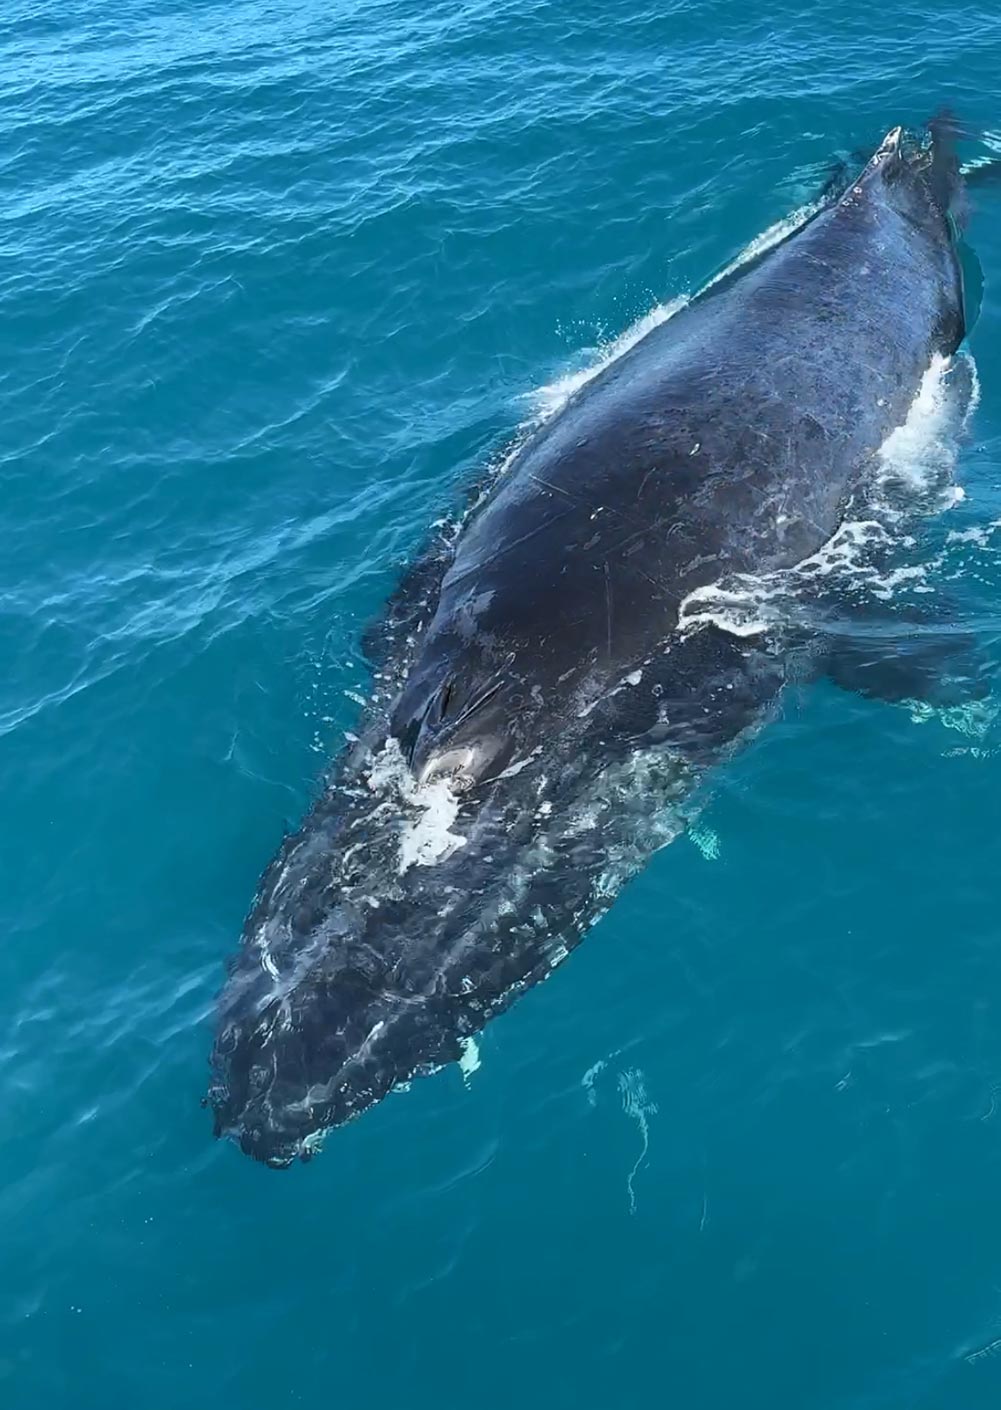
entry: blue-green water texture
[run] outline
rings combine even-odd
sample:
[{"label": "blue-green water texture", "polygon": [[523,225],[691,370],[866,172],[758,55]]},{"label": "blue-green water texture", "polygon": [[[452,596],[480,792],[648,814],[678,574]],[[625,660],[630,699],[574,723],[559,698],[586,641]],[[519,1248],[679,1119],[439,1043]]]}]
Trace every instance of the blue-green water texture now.
[{"label": "blue-green water texture", "polygon": [[[213,1138],[204,1097],[214,1001],[262,869],[306,807],[370,686],[361,634],[430,530],[534,415],[644,317],[692,291],[822,190],[834,163],[949,104],[971,128],[963,158],[983,158],[1001,125],[1001,16],[991,2],[746,0],[282,0],[7,0],[0,16],[0,1399],[3,1410],[259,1410],[298,1405],[434,1410],[978,1410],[1001,1406],[1001,721],[993,704],[949,715],[867,699],[822,682],[789,693],[778,719],[715,777],[697,828],[660,852],[563,968],[480,1035],[478,1071],[442,1070],[332,1134],[315,1162],[274,1173]],[[974,633],[1001,673],[1001,188],[972,192],[967,239],[985,271],[983,310],[969,338],[980,402],[948,446],[932,413],[916,455],[947,462],[957,486],[923,516],[905,561]]]}]

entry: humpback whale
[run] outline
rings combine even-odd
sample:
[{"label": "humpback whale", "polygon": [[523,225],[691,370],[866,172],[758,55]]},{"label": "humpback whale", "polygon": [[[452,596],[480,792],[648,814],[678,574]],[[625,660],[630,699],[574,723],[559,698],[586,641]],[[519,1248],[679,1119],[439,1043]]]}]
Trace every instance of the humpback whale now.
[{"label": "humpback whale", "polygon": [[734,631],[700,608],[721,582],[792,572],[831,542],[888,436],[903,424],[932,361],[956,354],[966,329],[953,205],[961,182],[947,129],[925,135],[891,131],[855,179],[785,239],[714,283],[598,373],[521,443],[448,541],[432,547],[404,577],[375,636],[375,694],[309,813],[266,870],[218,1002],[209,1094],[217,1131],[272,1167],[310,1156],[327,1133],[412,1080],[456,1060],[484,1025],[560,965],[630,877],[678,831],[703,778],[770,718],[788,682],[826,673],[876,693],[908,694],[908,661],[926,665],[924,650],[882,649],[854,663],[822,630],[782,620]]}]

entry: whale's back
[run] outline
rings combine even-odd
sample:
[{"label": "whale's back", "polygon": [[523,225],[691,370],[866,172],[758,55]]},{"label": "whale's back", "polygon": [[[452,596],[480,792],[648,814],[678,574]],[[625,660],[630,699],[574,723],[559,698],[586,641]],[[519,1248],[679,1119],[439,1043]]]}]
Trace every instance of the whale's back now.
[{"label": "whale's back", "polygon": [[732,572],[769,572],[792,565],[817,551],[837,528],[846,495],[887,436],[903,422],[934,353],[954,350],[963,333],[961,283],[950,223],[940,203],[934,165],[920,152],[905,157],[895,132],[843,196],[776,248],[657,327],[590,383],[528,441],[460,538],[428,632],[393,722],[417,773],[440,766],[477,780],[497,772],[534,747],[532,730],[549,732],[554,713],[571,709],[584,682],[605,681],[608,688],[665,646],[688,595]]}]

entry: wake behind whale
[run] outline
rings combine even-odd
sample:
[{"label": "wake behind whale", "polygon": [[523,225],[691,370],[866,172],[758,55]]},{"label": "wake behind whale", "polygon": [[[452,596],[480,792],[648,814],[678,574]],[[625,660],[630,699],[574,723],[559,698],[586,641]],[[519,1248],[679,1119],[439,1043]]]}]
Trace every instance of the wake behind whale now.
[{"label": "wake behind whale", "polygon": [[[893,621],[893,647],[881,622],[874,651],[846,645],[828,619],[861,609],[836,572],[803,573],[841,533],[879,569],[892,545],[892,516],[862,543],[851,531],[864,496],[887,478],[885,446],[906,422],[931,366],[954,357],[965,332],[962,280],[950,208],[961,184],[947,130],[920,141],[894,129],[846,191],[663,318],[564,393],[565,401],[524,439],[450,542],[440,542],[406,574],[381,626],[374,695],[324,794],[266,871],[220,1000],[209,1095],[218,1131],[273,1166],[310,1154],[328,1129],[355,1117],[396,1087],[461,1057],[468,1039],[561,963],[650,855],[682,830],[704,776],[773,714],[786,683],[822,674],[877,695],[937,695],[945,676],[968,673],[956,636],[925,613]],[[786,600],[815,598],[818,612],[772,611],[736,627],[719,593],[750,583],[780,584]]]}]

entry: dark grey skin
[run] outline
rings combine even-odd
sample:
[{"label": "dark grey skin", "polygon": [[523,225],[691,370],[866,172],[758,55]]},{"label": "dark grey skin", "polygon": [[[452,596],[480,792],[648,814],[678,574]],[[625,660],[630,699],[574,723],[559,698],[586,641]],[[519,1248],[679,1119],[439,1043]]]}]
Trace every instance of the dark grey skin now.
[{"label": "dark grey skin", "polygon": [[[948,206],[957,178],[949,152],[915,143],[905,153],[897,128],[843,195],[780,245],[714,287],[653,331],[586,385],[524,444],[448,550],[429,557],[404,585],[388,614],[382,687],[323,796],[268,869],[221,999],[210,1096],[218,1130],[272,1166],[312,1153],[323,1131],[350,1120],[404,1082],[460,1057],[463,1043],[560,962],[654,850],[674,835],[700,776],[768,716],[788,678],[802,670],[802,653],[775,632],[744,640],[711,625],[685,631],[678,618],[688,594],[735,572],[763,574],[796,564],[822,546],[838,528],[847,499],[889,433],[903,422],[934,354],[952,354],[964,335],[962,283]],[[455,801],[444,849],[416,862],[400,848],[426,797]]]}]

